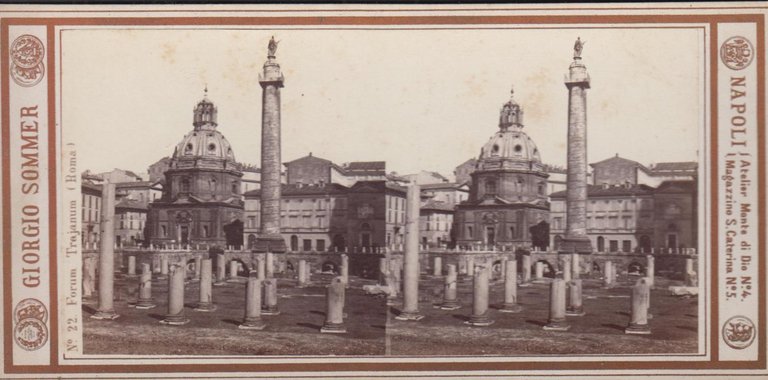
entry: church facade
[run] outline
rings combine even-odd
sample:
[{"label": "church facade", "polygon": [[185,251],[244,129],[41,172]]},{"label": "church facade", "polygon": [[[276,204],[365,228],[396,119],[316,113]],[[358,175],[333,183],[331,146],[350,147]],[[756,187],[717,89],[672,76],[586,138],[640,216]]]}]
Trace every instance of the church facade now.
[{"label": "church facade", "polygon": [[242,167],[236,161],[231,145],[217,129],[217,107],[208,99],[207,95],[195,106],[193,118],[193,130],[188,133],[176,147],[165,171],[165,184],[161,198],[151,203],[149,207],[147,227],[151,243],[157,245],[167,245],[174,244],[191,245],[202,244],[210,246],[223,247],[229,245],[240,246],[243,242],[243,217],[244,203],[241,190]]},{"label": "church facade", "polygon": [[477,160],[475,169],[471,174],[471,186],[468,200],[457,206],[455,219],[458,246],[486,245],[500,247],[529,247],[533,245],[544,247],[548,245],[548,232],[549,206],[547,192],[547,174],[541,160],[539,151],[532,139],[523,130],[523,111],[513,98],[501,107],[499,129],[483,147]]}]

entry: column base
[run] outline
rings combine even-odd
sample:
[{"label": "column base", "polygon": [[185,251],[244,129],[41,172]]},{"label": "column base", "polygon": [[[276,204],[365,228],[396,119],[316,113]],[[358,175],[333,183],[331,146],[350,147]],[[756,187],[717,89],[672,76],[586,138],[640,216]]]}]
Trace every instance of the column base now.
[{"label": "column base", "polygon": [[227,282],[224,280],[220,281],[218,281],[213,283],[212,286],[218,286],[216,287],[226,286]]},{"label": "column base", "polygon": [[414,311],[416,312],[402,312],[394,318],[397,320],[406,321],[418,321],[424,318],[424,315],[419,314],[418,311]]},{"label": "column base", "polygon": [[461,306],[458,300],[444,300],[442,304],[435,305],[435,308],[438,308],[442,310],[456,310],[461,308]]},{"label": "column base", "polygon": [[582,306],[577,307],[579,308],[570,307],[566,308],[566,316],[582,316],[586,315],[586,314]]},{"label": "column base", "polygon": [[543,330],[552,331],[567,331],[569,330],[571,326],[566,322],[564,318],[563,319],[559,319],[555,320],[550,319],[547,324],[543,326]]},{"label": "column base", "polygon": [[165,317],[165,319],[161,320],[160,323],[163,324],[177,326],[189,324],[190,320],[182,315],[174,315],[172,316],[170,315]]},{"label": "column base", "polygon": [[119,314],[115,313],[113,309],[109,311],[98,311],[93,315],[90,316],[90,318],[100,320],[114,320],[118,318],[119,318]]},{"label": "column base", "polygon": [[284,253],[288,250],[284,240],[282,236],[278,234],[279,235],[267,235],[259,236],[256,241],[252,249],[253,252],[264,253],[268,252],[275,253]]},{"label": "column base", "polygon": [[278,308],[277,305],[270,305],[272,306],[263,305],[262,307],[261,314],[264,315],[278,315],[281,313]]},{"label": "column base", "polygon": [[531,286],[531,282],[529,281],[525,281],[520,283],[519,282],[518,287],[529,287]]},{"label": "column base", "polygon": [[263,322],[259,316],[255,318],[245,318],[243,322],[238,327],[239,329],[248,330],[264,330],[266,327],[266,323]]},{"label": "column base", "polygon": [[192,310],[203,312],[211,312],[216,310],[217,306],[215,304],[208,302],[210,303],[200,303]]},{"label": "column base", "polygon": [[347,331],[343,323],[331,323],[327,322],[321,327],[320,332],[323,333],[335,333],[337,334],[342,333],[346,333]]},{"label": "column base", "polygon": [[516,303],[512,304],[508,303],[504,303],[500,309],[497,311],[504,313],[518,313],[522,311],[522,307],[518,304]]},{"label": "column base", "polygon": [[474,326],[480,327],[484,327],[489,326],[496,322],[492,320],[488,317],[488,312],[480,315],[472,315],[469,320],[464,323]]},{"label": "column base", "polygon": [[651,334],[651,330],[649,325],[647,324],[642,325],[630,323],[628,327],[626,328],[625,329],[625,334],[638,335],[647,335]]},{"label": "column base", "polygon": [[575,253],[582,254],[591,254],[593,251],[589,238],[585,236],[570,236],[572,237],[565,236],[560,242],[559,246],[557,250],[559,254],[571,254]]},{"label": "column base", "polygon": [[156,306],[151,299],[139,299],[135,305],[135,308],[144,310],[149,309],[155,308]]}]

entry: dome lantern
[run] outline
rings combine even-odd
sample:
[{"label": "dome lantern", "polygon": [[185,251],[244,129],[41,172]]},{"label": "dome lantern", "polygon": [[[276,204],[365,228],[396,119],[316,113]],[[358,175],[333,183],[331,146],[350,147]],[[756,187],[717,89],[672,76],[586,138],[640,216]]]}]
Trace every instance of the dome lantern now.
[{"label": "dome lantern", "polygon": [[502,106],[500,114],[499,128],[503,131],[507,131],[510,127],[517,128],[523,128],[523,111],[519,104],[514,99],[514,89],[511,89],[510,94],[511,92],[510,100]]},{"label": "dome lantern", "polygon": [[204,91],[204,97],[197,105],[194,110],[193,117],[193,123],[195,130],[213,130],[217,125],[217,107],[207,98],[208,90],[206,84]]}]

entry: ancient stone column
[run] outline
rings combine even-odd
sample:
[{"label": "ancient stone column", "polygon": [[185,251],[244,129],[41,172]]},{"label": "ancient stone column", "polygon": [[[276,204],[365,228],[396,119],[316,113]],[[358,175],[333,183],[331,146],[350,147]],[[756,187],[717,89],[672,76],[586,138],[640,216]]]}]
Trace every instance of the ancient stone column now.
[{"label": "ancient stone column", "polygon": [[346,255],[341,255],[341,262],[340,273],[342,280],[347,288],[349,285],[349,257]]},{"label": "ancient stone column", "polygon": [[[504,256],[505,257],[502,257],[500,265],[500,274],[499,272],[500,278],[506,279],[506,275],[507,263],[509,261],[508,257]],[[517,281],[516,278],[515,281]]]},{"label": "ancient stone column", "polygon": [[574,253],[572,256],[571,265],[572,263],[572,278],[575,279],[579,279],[580,277],[581,268],[580,261],[581,257],[578,253]]},{"label": "ancient stone column", "polygon": [[610,261],[606,261],[604,267],[604,287],[607,288],[613,287],[614,283],[614,279],[615,277],[613,263]]},{"label": "ancient stone column", "polygon": [[218,254],[216,263],[217,273],[217,281],[213,285],[220,286],[226,283],[226,265],[225,258],[224,254]]},{"label": "ancient stone column", "polygon": [[569,303],[566,312],[566,316],[584,316],[585,314],[582,303],[582,279],[574,279],[567,284],[569,289]]},{"label": "ancient stone column", "polygon": [[229,263],[230,274],[229,275],[230,281],[234,280],[237,278],[238,268],[238,262],[232,259]]},{"label": "ancient stone column", "polygon": [[195,259],[195,266],[194,277],[191,279],[194,281],[199,281],[201,277],[202,269],[202,260],[203,260],[201,256],[196,256]]},{"label": "ancient stone column", "polygon": [[655,257],[651,255],[647,255],[646,275],[648,286],[653,289],[655,282]]},{"label": "ancient stone column", "polygon": [[262,306],[262,315],[279,315],[277,292],[277,280],[273,278],[268,278],[263,281],[263,287],[264,295],[263,297],[264,303]]},{"label": "ancient stone column", "polygon": [[160,259],[160,278],[163,279],[167,278],[169,273],[169,261],[167,256],[166,255],[162,255]]},{"label": "ancient stone column", "polygon": [[522,310],[521,306],[517,303],[517,263],[515,259],[510,261],[506,261],[505,266],[505,284],[504,303],[499,311],[507,313],[517,313]]},{"label": "ancient stone column", "polygon": [[197,268],[197,271],[200,275],[200,281],[199,302],[195,310],[208,312],[216,309],[216,305],[212,301],[212,262],[209,258],[201,261],[201,266]]},{"label": "ancient stone column", "polygon": [[645,279],[641,277],[632,288],[631,299],[631,318],[628,326],[625,330],[625,334],[642,334],[646,335],[651,333],[650,327],[648,324],[648,310],[650,293],[648,285]]},{"label": "ancient stone column", "polygon": [[696,272],[694,269],[694,263],[692,258],[685,258],[685,271],[684,276],[685,282],[685,286],[692,287],[697,286],[697,278]]},{"label": "ancient stone column", "polygon": [[587,235],[586,227],[587,177],[587,117],[586,90],[590,88],[590,79],[585,67],[581,60],[582,43],[577,40],[573,59],[565,84],[569,92],[567,168],[566,205],[566,232],[557,250],[562,253],[592,253],[591,243]]},{"label": "ancient stone column", "polygon": [[439,307],[443,310],[455,310],[460,308],[460,305],[457,299],[457,272],[456,265],[452,264],[447,265],[448,272],[445,278],[444,298],[442,303]]},{"label": "ancient stone column", "polygon": [[403,278],[404,282],[403,293],[403,309],[396,319],[403,320],[418,321],[425,317],[419,313],[418,306],[419,266],[419,226],[420,204],[420,186],[413,181],[407,186],[405,237],[406,244],[404,254],[404,273]]},{"label": "ancient stone column", "polygon": [[[286,252],[286,245],[280,231],[281,167],[281,111],[280,90],[284,85],[284,78],[280,70],[280,66],[275,60],[275,54],[278,44],[273,37],[270,41],[268,47],[268,58],[263,67],[263,73],[259,78],[259,82],[262,88],[262,115],[261,138],[261,179],[260,202],[261,207],[260,232],[253,249],[258,252],[271,252],[282,253]],[[268,266],[267,278],[271,278],[272,269]]]},{"label": "ancient stone column", "polygon": [[530,286],[531,280],[531,255],[522,255],[522,282],[519,286],[524,287]]},{"label": "ancient stone column", "polygon": [[101,230],[101,243],[99,260],[98,283],[98,292],[99,296],[97,312],[91,318],[103,320],[113,320],[119,317],[114,308],[114,246],[115,190],[115,184],[111,182],[111,178],[102,185]]},{"label": "ancient stone column", "polygon": [[82,297],[84,301],[90,300],[93,291],[95,279],[90,268],[94,266],[92,260],[89,258],[83,258],[83,270],[82,293]]},{"label": "ancient stone column", "polygon": [[254,330],[263,330],[266,326],[266,325],[261,318],[262,300],[261,296],[262,288],[262,283],[256,271],[250,271],[248,277],[246,288],[246,294],[245,298],[246,304],[245,316],[243,322],[238,327],[239,329]]},{"label": "ancient stone column", "polygon": [[311,283],[311,262],[308,262],[306,266],[306,272],[305,277],[308,284]]},{"label": "ancient stone column", "polygon": [[150,264],[144,262],[141,266],[141,276],[139,282],[139,294],[137,302],[135,306],[136,309],[150,309],[156,307],[155,303],[153,302],[152,295],[152,274]]},{"label": "ancient stone column", "polygon": [[265,260],[266,278],[274,278],[274,256],[271,252],[267,252],[265,255]]},{"label": "ancient stone column", "polygon": [[306,270],[306,261],[304,260],[299,260],[298,267],[298,277],[297,286],[300,288],[306,287],[307,283],[306,276],[307,275]]},{"label": "ancient stone column", "polygon": [[168,312],[165,318],[160,323],[172,325],[183,325],[188,323],[189,319],[185,317],[183,312],[184,304],[184,290],[186,273],[185,266],[179,263],[180,264],[173,264],[170,269],[168,300]]},{"label": "ancient stone column", "polygon": [[474,277],[475,273],[475,268],[474,257],[470,256],[466,258],[466,275],[469,277]]},{"label": "ancient stone column", "polygon": [[346,333],[346,329],[343,320],[345,296],[345,285],[341,277],[335,277],[327,287],[327,303],[326,320],[324,324],[320,329],[321,333]]},{"label": "ancient stone column", "polygon": [[97,258],[93,257],[91,257],[87,260],[89,260],[90,264],[88,269],[89,271],[91,281],[90,284],[90,292],[92,293],[96,292],[96,288],[97,270],[96,272],[97,264]]},{"label": "ancient stone column", "polygon": [[385,257],[379,259],[379,284],[382,285],[386,285],[386,276],[388,275],[389,271],[389,264],[388,266],[389,260]]},{"label": "ancient stone column", "polygon": [[442,274],[442,258],[439,256],[435,256],[433,259],[433,276],[441,276]]},{"label": "ancient stone column", "polygon": [[399,263],[397,259],[392,259],[390,269],[390,273],[392,274],[394,281],[394,285],[397,293],[402,293],[402,286],[401,282],[402,278],[402,271],[400,267]]},{"label": "ancient stone column", "polygon": [[542,281],[544,278],[544,267],[542,262],[540,261],[539,261],[535,263],[535,280],[538,281]]},{"label": "ancient stone column", "polygon": [[257,262],[257,270],[258,278],[263,281],[267,278],[266,271],[266,261],[263,259],[258,259]]},{"label": "ancient stone column", "polygon": [[572,278],[572,260],[571,255],[562,255],[563,264],[563,268],[562,271],[563,275],[562,277],[566,282],[567,284]]},{"label": "ancient stone column", "polygon": [[473,312],[469,320],[465,323],[475,326],[480,326],[480,327],[493,325],[494,321],[489,318],[488,306],[489,302],[489,268],[484,266],[479,266],[474,276],[473,291]]},{"label": "ancient stone column", "polygon": [[135,277],[136,275],[136,258],[134,255],[130,255],[129,257],[128,255],[128,276],[131,277]]},{"label": "ancient stone column", "polygon": [[550,305],[549,318],[547,324],[543,328],[544,330],[561,331],[566,331],[570,329],[570,325],[566,321],[566,284],[564,280],[560,279],[556,279],[552,281],[550,291]]}]

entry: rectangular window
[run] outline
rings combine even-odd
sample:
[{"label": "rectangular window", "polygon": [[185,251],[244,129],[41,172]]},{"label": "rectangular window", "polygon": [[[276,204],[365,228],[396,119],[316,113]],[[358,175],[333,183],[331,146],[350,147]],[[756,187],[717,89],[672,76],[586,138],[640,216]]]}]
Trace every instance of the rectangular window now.
[{"label": "rectangular window", "polygon": [[310,239],[304,239],[303,242],[303,250],[306,251],[311,251],[312,249],[312,240]]},{"label": "rectangular window", "polygon": [[631,241],[629,240],[623,240],[622,243],[622,251],[625,252],[630,252],[631,250]]},{"label": "rectangular window", "polygon": [[618,250],[618,241],[616,240],[610,240],[609,245],[610,243],[610,252],[617,252]]},{"label": "rectangular window", "polygon": [[614,228],[614,229],[619,227],[618,224],[618,217],[614,216],[610,216],[609,219],[609,228]]},{"label": "rectangular window", "polygon": [[316,241],[316,247],[317,251],[325,251],[325,240],[319,239],[317,240]]}]

